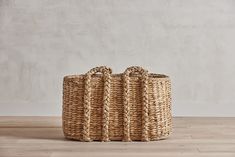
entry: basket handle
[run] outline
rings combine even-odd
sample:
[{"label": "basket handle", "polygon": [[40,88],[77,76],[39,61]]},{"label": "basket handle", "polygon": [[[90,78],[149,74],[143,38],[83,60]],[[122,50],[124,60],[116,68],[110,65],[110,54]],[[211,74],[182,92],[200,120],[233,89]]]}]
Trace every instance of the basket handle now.
[{"label": "basket handle", "polygon": [[133,66],[126,69],[123,75],[124,85],[124,89],[123,93],[124,99],[123,97],[124,111],[124,137],[123,141],[131,141],[130,134],[130,115],[129,96],[129,85],[130,77],[129,75],[133,73],[139,73],[141,76],[142,94],[142,136],[141,141],[149,141],[148,134],[148,71],[140,67],[136,66]]},{"label": "basket handle", "polygon": [[84,114],[83,133],[83,141],[91,141],[90,136],[90,124],[91,104],[91,81],[92,75],[97,74],[95,73],[101,72],[103,75],[104,81],[104,85],[103,104],[103,108],[102,127],[102,141],[109,141],[109,135],[108,131],[109,123],[109,109],[110,95],[110,91],[111,75],[112,71],[111,69],[104,66],[99,66],[101,67],[96,67],[92,69],[85,74],[85,82],[84,101]]}]

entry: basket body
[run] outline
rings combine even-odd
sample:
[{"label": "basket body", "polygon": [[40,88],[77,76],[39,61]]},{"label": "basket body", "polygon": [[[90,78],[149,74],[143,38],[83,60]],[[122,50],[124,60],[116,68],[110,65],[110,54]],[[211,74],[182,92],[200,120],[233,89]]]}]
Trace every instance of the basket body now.
[{"label": "basket body", "polygon": [[[128,97],[128,101],[129,107],[127,121],[124,114],[126,110],[124,105],[125,97],[123,93],[125,92],[123,78],[123,74],[114,74],[110,75],[109,98],[108,119],[106,128],[108,140],[117,141],[125,140],[125,124],[129,123],[128,127],[129,131],[129,140],[138,141],[142,140],[143,130],[143,91],[142,93],[143,87],[141,81],[141,77],[137,74],[132,74],[129,76]],[[165,138],[171,133],[172,127],[171,102],[171,86],[169,77],[158,74],[148,74],[147,91],[147,100],[148,108],[146,108],[147,118],[146,129],[148,140],[157,140]],[[85,87],[85,75],[73,75],[64,77],[63,88],[63,130],[66,138],[83,141],[84,137],[84,114],[85,116],[84,101],[86,92]],[[94,74],[89,82],[91,89],[90,96],[89,121],[89,140],[102,141],[104,120],[103,116],[104,112],[104,107],[103,105],[105,80],[102,74]]]}]

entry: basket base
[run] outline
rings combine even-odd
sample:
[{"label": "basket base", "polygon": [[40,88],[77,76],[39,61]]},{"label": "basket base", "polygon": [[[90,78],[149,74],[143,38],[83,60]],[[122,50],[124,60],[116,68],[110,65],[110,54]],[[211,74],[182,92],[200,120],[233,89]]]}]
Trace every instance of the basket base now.
[{"label": "basket base", "polygon": [[[149,138],[150,141],[157,141],[164,140],[170,137],[170,133],[169,135],[163,136],[162,136],[159,138]],[[78,137],[70,136],[65,135],[65,138],[69,140],[78,141],[83,142],[82,139]],[[123,142],[123,139],[120,137],[112,137],[111,136],[110,141]],[[94,139],[91,141],[98,142],[102,142],[102,141],[98,139]],[[141,142],[141,140],[132,140],[132,142]]]}]

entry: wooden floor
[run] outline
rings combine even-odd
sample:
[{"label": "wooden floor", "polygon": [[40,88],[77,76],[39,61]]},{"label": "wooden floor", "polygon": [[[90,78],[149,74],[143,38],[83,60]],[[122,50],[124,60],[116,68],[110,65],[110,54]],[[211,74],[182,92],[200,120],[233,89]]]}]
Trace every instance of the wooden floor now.
[{"label": "wooden floor", "polygon": [[106,143],[102,142],[82,143],[84,142],[71,141],[64,139],[61,126],[61,118],[57,117],[0,117],[0,157],[64,157],[95,156],[104,157],[108,156],[117,157],[122,156],[134,157],[143,156],[166,157],[235,157],[235,118],[174,118],[174,132],[172,136],[166,140],[144,143],[146,142],[134,142],[130,143],[118,142],[112,142]]}]

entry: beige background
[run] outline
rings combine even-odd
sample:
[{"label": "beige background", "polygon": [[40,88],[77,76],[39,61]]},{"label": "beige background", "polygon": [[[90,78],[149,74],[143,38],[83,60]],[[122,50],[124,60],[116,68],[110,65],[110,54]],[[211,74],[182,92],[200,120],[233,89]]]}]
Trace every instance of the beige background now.
[{"label": "beige background", "polygon": [[235,116],[235,110],[235,23],[235,1],[231,0],[103,0],[0,0],[0,115],[61,115],[62,77],[67,74],[82,73],[97,65],[106,65],[112,67],[114,72],[123,72],[128,65],[140,65],[156,73],[164,73],[171,76],[173,87],[173,115],[178,116]]}]

